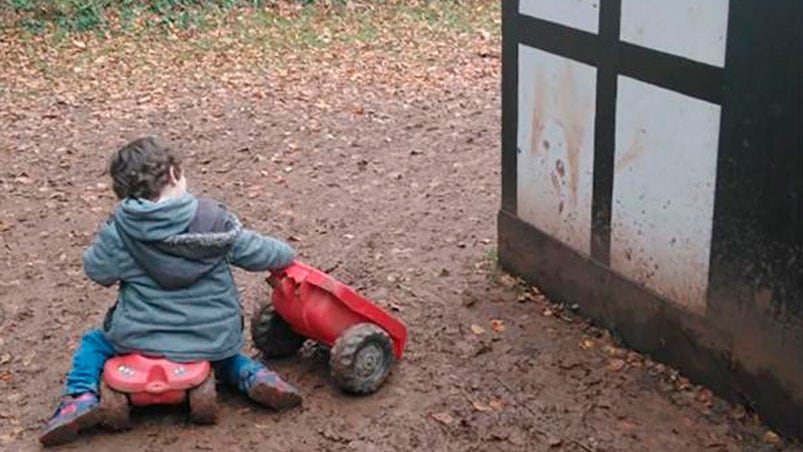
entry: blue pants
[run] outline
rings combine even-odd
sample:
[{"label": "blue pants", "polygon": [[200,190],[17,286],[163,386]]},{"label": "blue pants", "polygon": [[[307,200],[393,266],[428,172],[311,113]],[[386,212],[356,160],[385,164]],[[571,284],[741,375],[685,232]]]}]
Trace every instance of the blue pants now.
[{"label": "blue pants", "polygon": [[[118,354],[99,329],[92,329],[83,336],[80,344],[74,355],[72,369],[67,373],[64,395],[74,395],[89,392],[97,393],[103,366],[108,359]],[[239,353],[238,355],[212,363],[217,377],[227,384],[238,387],[240,391],[247,392],[247,384],[249,377],[258,371],[266,368],[264,365]]]}]

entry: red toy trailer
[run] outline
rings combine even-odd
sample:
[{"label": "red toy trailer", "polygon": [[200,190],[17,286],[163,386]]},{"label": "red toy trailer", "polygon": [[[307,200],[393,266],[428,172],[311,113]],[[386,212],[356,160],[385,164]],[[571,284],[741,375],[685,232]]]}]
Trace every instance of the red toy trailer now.
[{"label": "red toy trailer", "polygon": [[396,360],[401,359],[408,331],[404,324],[349,287],[323,272],[302,263],[297,262],[271,276],[268,280],[273,289],[270,301],[258,309],[252,323],[252,337],[255,344],[267,358],[285,357],[296,353],[308,338],[331,347],[330,368],[335,381],[345,391],[363,394],[374,392],[384,381]]}]

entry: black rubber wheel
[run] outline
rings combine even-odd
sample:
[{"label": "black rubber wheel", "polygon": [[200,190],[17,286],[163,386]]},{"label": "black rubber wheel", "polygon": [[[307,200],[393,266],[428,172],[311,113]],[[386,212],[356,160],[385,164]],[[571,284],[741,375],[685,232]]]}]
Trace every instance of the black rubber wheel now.
[{"label": "black rubber wheel", "polygon": [[218,411],[217,395],[214,374],[211,372],[207,379],[199,386],[189,390],[189,395],[190,417],[193,423],[208,425],[216,423]]},{"label": "black rubber wheel", "polygon": [[330,362],[330,367],[332,375],[339,387],[347,392],[358,394],[367,394],[375,392],[384,382],[395,362],[395,357],[393,353],[393,343],[390,337],[383,329],[376,325],[368,323],[361,323],[353,326],[344,331],[336,341],[331,351]]},{"label": "black rubber wheel", "polygon": [[130,428],[129,415],[129,402],[126,394],[116,391],[110,387],[103,381],[100,382],[100,411],[102,416],[101,425],[112,430],[124,430]]},{"label": "black rubber wheel", "polygon": [[293,331],[289,324],[277,314],[273,307],[272,302],[268,301],[265,305],[257,307],[252,320],[251,327],[251,333],[254,344],[263,354],[265,358],[282,358],[294,355],[303,345],[306,340],[306,338]]}]

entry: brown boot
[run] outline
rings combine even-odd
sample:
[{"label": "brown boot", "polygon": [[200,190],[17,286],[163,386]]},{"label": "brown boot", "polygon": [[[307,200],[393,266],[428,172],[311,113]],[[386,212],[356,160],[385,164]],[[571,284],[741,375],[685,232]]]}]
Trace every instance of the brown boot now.
[{"label": "brown boot", "polygon": [[262,369],[250,376],[246,385],[248,396],[254,401],[262,405],[279,411],[288,409],[299,405],[302,400],[300,395],[297,389],[284,381],[276,373],[266,369]]}]

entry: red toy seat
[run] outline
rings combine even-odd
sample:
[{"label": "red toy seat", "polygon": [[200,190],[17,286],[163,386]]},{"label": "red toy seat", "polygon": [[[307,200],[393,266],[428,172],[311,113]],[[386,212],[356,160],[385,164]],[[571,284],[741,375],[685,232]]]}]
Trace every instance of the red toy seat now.
[{"label": "red toy seat", "polygon": [[129,394],[131,401],[134,405],[164,404],[179,403],[186,397],[186,391],[203,383],[209,376],[211,367],[209,361],[204,361],[189,363],[177,363],[161,358],[152,358],[137,354],[130,354],[115,357],[108,360],[104,366],[103,379],[109,387],[117,391]]}]

